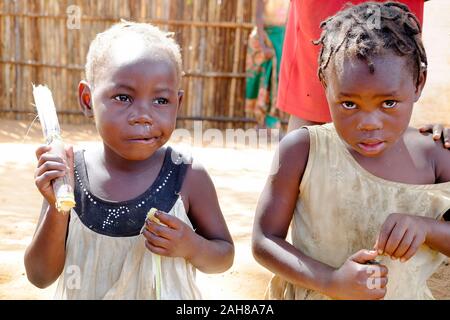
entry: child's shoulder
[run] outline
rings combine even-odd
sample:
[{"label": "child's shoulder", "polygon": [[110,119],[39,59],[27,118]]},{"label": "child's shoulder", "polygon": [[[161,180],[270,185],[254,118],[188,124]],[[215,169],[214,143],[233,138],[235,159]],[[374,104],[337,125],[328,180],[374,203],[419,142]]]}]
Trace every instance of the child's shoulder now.
[{"label": "child's shoulder", "polygon": [[92,142],[84,144],[80,146],[74,147],[74,151],[75,161],[77,162],[82,161],[87,164],[89,163],[95,162],[97,165],[97,160],[99,159],[100,155],[100,150],[102,150],[102,143],[98,141],[94,141],[96,142]]},{"label": "child's shoulder", "polygon": [[172,160],[175,164],[184,164],[186,172],[185,179],[185,184],[190,185],[196,185],[203,184],[205,180],[209,180],[209,175],[204,165],[198,160],[194,158],[189,150],[183,148],[173,147],[166,147],[166,152],[170,152],[170,156]]},{"label": "child's shoulder", "polygon": [[[185,209],[191,217],[197,213],[204,214],[203,208],[215,208],[215,204],[218,204],[217,194],[214,183],[206,168],[199,160],[187,155],[188,153],[184,152],[183,158],[188,161],[184,163],[185,171],[185,176],[181,187],[179,193],[182,197]],[[196,217],[195,220],[203,218]],[[195,208],[194,211],[190,209]]]},{"label": "child's shoulder", "polygon": [[289,133],[282,139],[279,145],[277,152],[275,156],[275,160],[279,160],[279,164],[274,163],[272,164],[279,167],[272,169],[276,169],[275,172],[282,172],[284,167],[287,172],[297,172],[301,174],[305,170],[307,163],[309,155],[310,147],[310,135],[307,128],[300,128]]},{"label": "child's shoulder", "polygon": [[445,151],[442,141],[440,140],[437,141],[432,138],[431,133],[425,132],[421,132],[416,128],[408,127],[404,135],[407,146],[410,146],[419,151],[426,154],[429,157],[433,157],[437,153],[441,151]]},{"label": "child's shoulder", "polygon": [[287,153],[291,154],[304,153],[305,151],[309,152],[310,142],[310,136],[309,132],[307,128],[300,128],[290,132],[280,141],[279,148],[280,153]]},{"label": "child's shoulder", "polygon": [[425,157],[430,160],[434,168],[437,183],[438,182],[446,182],[450,181],[450,151],[445,148],[443,144],[442,139],[437,140],[437,141],[432,138],[431,133],[421,133],[418,129],[414,128],[408,128],[405,134],[405,141],[408,146],[412,146],[414,150],[421,153]]}]

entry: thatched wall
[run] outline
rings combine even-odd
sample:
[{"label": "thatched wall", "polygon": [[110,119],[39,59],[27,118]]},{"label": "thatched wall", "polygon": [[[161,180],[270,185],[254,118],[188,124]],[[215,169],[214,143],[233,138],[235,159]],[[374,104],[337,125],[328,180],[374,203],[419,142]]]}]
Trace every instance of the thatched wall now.
[{"label": "thatched wall", "polygon": [[166,30],[175,32],[177,41],[181,44],[183,51],[183,67],[186,74],[183,81],[183,88],[185,92],[185,102],[180,119],[187,119],[180,124],[189,126],[193,119],[209,120],[208,125],[219,127],[234,125],[242,126],[244,122],[245,55],[247,38],[254,19],[255,0],[61,0],[0,0],[0,117],[23,119],[32,119],[35,113],[32,103],[32,83],[43,83],[48,85],[52,90],[61,121],[75,123],[87,121],[80,114],[76,97],[77,83],[85,76],[83,71],[88,45],[96,34],[122,18],[129,20],[151,22]]}]

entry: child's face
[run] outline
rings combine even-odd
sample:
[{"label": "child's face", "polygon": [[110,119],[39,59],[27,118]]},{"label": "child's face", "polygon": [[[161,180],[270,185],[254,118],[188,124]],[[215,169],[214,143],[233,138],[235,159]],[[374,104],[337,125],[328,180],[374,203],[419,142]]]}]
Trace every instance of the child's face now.
[{"label": "child's face", "polygon": [[150,56],[147,50],[138,51],[132,50],[127,54],[109,55],[109,60],[96,76],[95,85],[91,94],[93,111],[97,129],[103,140],[105,146],[121,157],[128,160],[144,160],[148,158],[159,148],[167,142],[175,128],[177,112],[181,103],[182,93],[178,89],[178,78],[174,63],[168,58],[161,57],[157,58]]},{"label": "child's face", "polygon": [[332,118],[338,134],[352,149],[364,156],[375,157],[380,155],[398,141],[408,127],[414,102],[418,100],[425,81],[425,73],[420,76],[420,83],[417,87],[412,72],[406,64],[407,59],[391,53],[387,53],[373,58],[375,72],[371,74],[366,62],[358,59],[344,59],[342,66],[338,67],[331,64],[326,72],[326,94]]}]

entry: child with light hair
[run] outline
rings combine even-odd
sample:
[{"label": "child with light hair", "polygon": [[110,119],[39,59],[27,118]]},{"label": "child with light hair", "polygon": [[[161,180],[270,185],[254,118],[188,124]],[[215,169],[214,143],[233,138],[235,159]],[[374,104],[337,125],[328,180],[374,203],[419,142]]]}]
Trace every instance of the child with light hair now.
[{"label": "child with light hair", "polygon": [[[96,127],[102,140],[98,145],[74,153],[72,148],[67,149],[67,163],[51,152],[48,146],[40,146],[36,152],[38,163],[35,175],[35,183],[45,200],[34,237],[25,254],[25,263],[28,279],[39,288],[47,287],[59,277],[56,295],[57,299],[198,299],[202,297],[195,281],[196,269],[206,273],[220,273],[231,267],[234,255],[234,246],[219,205],[214,185],[204,168],[194,161],[166,145],[175,129],[177,114],[182,103],[183,93],[180,89],[182,69],[180,48],[170,35],[151,25],[143,23],[121,22],[96,36],[89,48],[86,66],[86,81],[81,81],[78,88],[79,103],[85,115],[94,118]],[[74,178],[76,207],[67,215],[56,212],[52,180],[67,173]],[[154,217],[145,219],[152,208],[158,209]]]}]

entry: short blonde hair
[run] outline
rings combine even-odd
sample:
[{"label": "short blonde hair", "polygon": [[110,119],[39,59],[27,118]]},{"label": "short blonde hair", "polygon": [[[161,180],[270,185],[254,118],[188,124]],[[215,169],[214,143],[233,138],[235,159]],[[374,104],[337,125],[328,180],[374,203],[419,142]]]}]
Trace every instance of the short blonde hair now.
[{"label": "short blonde hair", "polygon": [[180,81],[182,74],[182,61],[180,47],[173,38],[173,33],[161,31],[159,28],[147,23],[138,23],[122,20],[103,32],[97,34],[95,38],[90,44],[86,59],[85,72],[86,79],[90,85],[94,86],[95,82],[95,76],[101,66],[108,60],[106,56],[114,41],[128,34],[138,35],[142,40],[145,46],[152,49],[158,49],[159,52],[164,52],[167,56],[175,64],[177,75],[177,80]]}]

